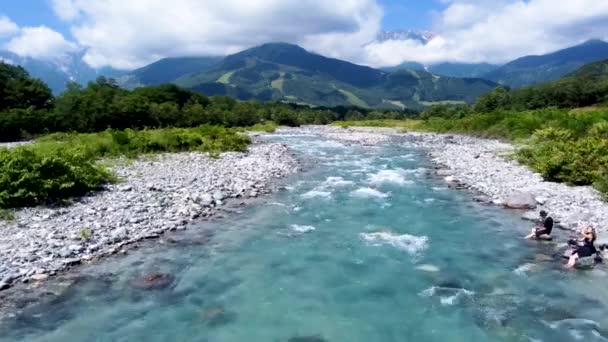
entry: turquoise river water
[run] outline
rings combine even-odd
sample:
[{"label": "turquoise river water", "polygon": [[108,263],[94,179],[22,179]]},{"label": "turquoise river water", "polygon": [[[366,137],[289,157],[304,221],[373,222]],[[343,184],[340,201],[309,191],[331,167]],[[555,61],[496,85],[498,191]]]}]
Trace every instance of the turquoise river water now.
[{"label": "turquoise river water", "polygon": [[[368,342],[413,341],[606,341],[608,334],[608,292],[606,273],[599,268],[591,271],[568,271],[554,254],[554,246],[521,240],[531,226],[516,213],[474,203],[466,192],[448,189],[441,180],[427,174],[424,169],[432,166],[423,151],[401,147],[398,142],[377,147],[353,145],[309,135],[271,135],[268,140],[286,143],[302,158],[309,161],[307,170],[285,181],[286,189],[226,217],[201,224],[181,234],[195,241],[177,246],[156,245],[80,270],[83,278],[57,298],[34,306],[0,326],[0,341],[210,341]],[[171,285],[154,291],[134,288],[133,279],[147,272],[171,273]]]}]

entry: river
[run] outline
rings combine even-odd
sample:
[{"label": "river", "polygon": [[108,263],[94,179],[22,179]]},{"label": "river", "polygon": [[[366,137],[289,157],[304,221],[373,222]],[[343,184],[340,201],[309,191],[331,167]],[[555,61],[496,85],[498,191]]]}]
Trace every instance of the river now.
[{"label": "river", "polygon": [[[432,166],[423,151],[399,146],[399,142],[373,147],[351,144],[296,132],[270,135],[266,139],[287,144],[307,165],[305,171],[285,181],[285,190],[220,219],[202,223],[182,234],[202,243],[181,243],[179,247],[164,244],[133,251],[129,255],[80,269],[83,278],[59,297],[31,306],[22,313],[0,325],[0,341],[288,341],[292,342],[487,341],[605,341],[608,334],[608,289],[604,270],[570,271],[565,269],[552,244],[525,241],[520,238],[530,229],[530,223],[520,220],[520,214],[473,202],[469,193],[448,189],[444,182],[424,171]],[[150,271],[172,275],[166,287],[143,290],[134,285],[134,279]]]}]

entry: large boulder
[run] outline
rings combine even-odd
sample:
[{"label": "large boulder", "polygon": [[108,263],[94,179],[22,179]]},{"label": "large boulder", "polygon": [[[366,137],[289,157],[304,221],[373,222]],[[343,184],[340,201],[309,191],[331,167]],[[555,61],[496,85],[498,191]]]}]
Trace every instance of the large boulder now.
[{"label": "large boulder", "polygon": [[537,202],[534,195],[528,192],[519,192],[513,194],[505,199],[504,204],[505,207],[513,209],[535,209],[537,205]]}]

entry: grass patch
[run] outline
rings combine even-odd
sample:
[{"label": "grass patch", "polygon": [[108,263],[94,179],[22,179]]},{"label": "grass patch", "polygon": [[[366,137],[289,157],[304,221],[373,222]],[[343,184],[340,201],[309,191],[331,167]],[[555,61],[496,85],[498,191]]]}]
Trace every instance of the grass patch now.
[{"label": "grass patch", "polygon": [[336,89],[335,84],[333,87],[341,93],[346,96],[347,100],[351,105],[362,108],[369,108],[369,105],[364,101],[351,92],[343,89],[337,88]]},{"label": "grass patch", "polygon": [[121,156],[134,157],[144,154],[166,152],[198,151],[210,153],[214,155],[226,151],[245,151],[250,141],[248,137],[237,134],[237,129],[230,129],[219,126],[204,125],[196,128],[174,128],[147,130],[107,130],[103,132],[88,134],[66,133],[57,133],[39,138],[30,148],[43,152],[55,153],[56,150],[71,151],[82,154],[92,159],[107,157],[117,157]]},{"label": "grass patch", "polygon": [[4,209],[0,209],[0,220],[7,221],[11,222],[15,220],[15,217],[13,212],[9,210]]},{"label": "grass patch", "polygon": [[231,71],[229,72],[228,72],[219,77],[217,81],[219,83],[225,84],[229,84],[232,76],[236,71]]}]

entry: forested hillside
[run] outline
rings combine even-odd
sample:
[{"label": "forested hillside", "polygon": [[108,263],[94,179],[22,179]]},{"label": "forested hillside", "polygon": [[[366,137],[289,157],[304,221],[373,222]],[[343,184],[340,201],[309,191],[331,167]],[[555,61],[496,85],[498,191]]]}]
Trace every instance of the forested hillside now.
[{"label": "forested hillside", "polygon": [[346,118],[377,117],[402,118],[414,112],[397,110],[389,111],[373,111],[360,108],[341,107],[337,108],[313,108],[293,104],[250,102],[240,102],[225,96],[208,97],[198,92],[181,88],[173,84],[145,87],[129,90],[119,87],[114,80],[102,77],[84,87],[74,83],[69,84],[67,90],[55,98],[49,89],[42,81],[31,78],[23,68],[0,63],[0,141],[10,141],[28,138],[36,135],[55,132],[97,132],[109,129],[170,127],[194,127],[205,124],[223,125],[229,127],[245,127],[272,120],[279,124],[296,125],[303,123],[323,124]]}]

